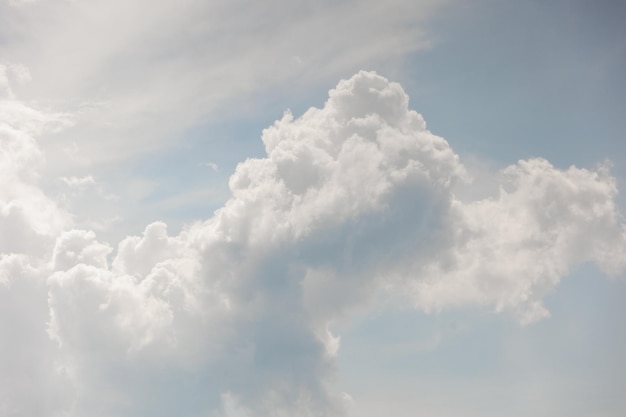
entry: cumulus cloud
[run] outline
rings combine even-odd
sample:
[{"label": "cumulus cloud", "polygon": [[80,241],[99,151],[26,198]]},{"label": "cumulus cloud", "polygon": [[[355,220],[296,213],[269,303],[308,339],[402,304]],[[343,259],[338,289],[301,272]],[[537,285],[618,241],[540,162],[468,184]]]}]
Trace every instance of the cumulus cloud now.
[{"label": "cumulus cloud", "polygon": [[[523,324],[548,315],[540,300],[581,262],[595,262],[610,275],[623,272],[626,249],[625,227],[615,204],[617,188],[605,165],[594,171],[572,167],[562,171],[541,158],[524,161],[502,170],[500,194],[479,200],[462,200],[454,194],[455,185],[471,186],[471,177],[446,140],[429,132],[421,115],[410,109],[402,87],[372,72],[360,72],[334,87],[322,108],[311,108],[297,119],[289,112],[262,133],[266,156],[240,162],[230,180],[231,198],[210,218],[187,226],[180,234],[170,235],[164,222],[148,224],[142,235],[124,238],[115,250],[90,231],[74,230],[65,222],[43,232],[28,223],[16,223],[18,238],[31,229],[55,240],[36,266],[28,254],[12,255],[2,247],[0,283],[2,296],[10,297],[15,288],[10,282],[30,283],[33,314],[14,309],[10,313],[33,323],[29,338],[39,338],[43,352],[34,375],[66,381],[62,401],[33,410],[19,387],[0,398],[0,405],[16,414],[48,415],[58,411],[77,416],[184,415],[312,416],[342,415],[351,401],[349,395],[328,388],[335,372],[335,356],[341,353],[340,335],[331,333],[331,322],[372,301],[380,291],[397,291],[409,297],[417,307],[429,312],[465,304],[514,313]],[[13,350],[2,357],[5,368],[18,355]],[[2,332],[16,329],[4,318]]]},{"label": "cumulus cloud", "polygon": [[618,274],[625,268],[626,238],[624,224],[615,204],[617,187],[605,164],[594,171],[572,167],[565,170],[558,170],[546,160],[538,158],[519,162],[502,171],[503,179],[498,196],[468,203],[454,201],[452,208],[453,222],[457,227],[452,245],[444,262],[438,261],[427,266],[424,273],[426,279],[409,283],[415,292],[417,303],[427,309],[440,309],[447,306],[479,303],[494,306],[496,311],[511,309],[517,313],[522,323],[528,323],[550,315],[541,303],[541,299],[578,265],[585,262],[594,262],[608,274]]}]

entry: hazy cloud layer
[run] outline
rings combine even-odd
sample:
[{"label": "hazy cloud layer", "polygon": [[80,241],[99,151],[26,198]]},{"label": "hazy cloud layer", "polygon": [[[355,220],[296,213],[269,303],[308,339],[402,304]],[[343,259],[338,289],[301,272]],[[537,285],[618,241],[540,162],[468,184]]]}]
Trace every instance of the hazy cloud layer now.
[{"label": "hazy cloud layer", "polygon": [[366,64],[384,67],[386,63],[427,46],[424,21],[450,2],[437,0],[390,0],[384,6],[375,1],[349,0],[315,3],[272,0],[261,3],[245,0],[187,0],[181,1],[113,0],[0,2],[0,54],[5,60],[26,65],[34,75],[31,83],[19,87],[21,94],[75,112],[81,123],[67,132],[52,146],[42,144],[54,158],[67,161],[73,155],[75,165],[122,159],[178,141],[182,132],[200,122],[250,108],[248,103],[261,89],[278,93],[298,80],[298,85],[317,86],[355,71]]},{"label": "hazy cloud layer", "polygon": [[[380,291],[400,292],[425,312],[469,304],[514,313],[523,324],[548,316],[541,299],[581,262],[592,261],[610,274],[621,274],[626,257],[626,233],[615,203],[617,188],[605,165],[594,171],[572,167],[561,171],[542,159],[525,160],[502,170],[500,194],[478,200],[459,199],[454,193],[455,186],[471,187],[471,177],[447,142],[427,130],[422,116],[408,108],[408,98],[400,86],[372,72],[360,72],[332,89],[325,105],[295,118],[289,113],[262,133],[267,156],[241,162],[230,179],[231,198],[207,220],[190,225],[180,234],[171,237],[162,221],[148,225],[142,236],[129,236],[113,248],[90,231],[72,229],[72,219],[38,188],[36,175],[22,168],[42,155],[34,138],[48,125],[57,129],[69,123],[64,116],[37,111],[6,94],[2,106],[18,109],[15,117],[2,124],[1,168],[11,180],[0,189],[0,296],[3,312],[0,329],[4,350],[0,356],[0,411],[5,415],[134,416],[209,415],[222,417],[236,412],[251,416],[330,416],[343,415],[350,395],[329,390],[341,341],[329,328],[335,319],[349,315],[351,309],[369,304]],[[76,185],[93,182],[74,177]]]}]

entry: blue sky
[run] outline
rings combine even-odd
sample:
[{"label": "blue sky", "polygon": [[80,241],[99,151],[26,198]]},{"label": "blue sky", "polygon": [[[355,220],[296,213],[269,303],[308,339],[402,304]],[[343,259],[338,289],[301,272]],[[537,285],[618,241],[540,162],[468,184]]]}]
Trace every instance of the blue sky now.
[{"label": "blue sky", "polygon": [[33,1],[11,0],[0,2],[0,414],[11,416],[333,416],[620,416],[624,409],[626,332],[621,319],[626,313],[626,239],[624,185],[626,181],[626,51],[625,6],[613,1],[421,1],[261,2]]}]

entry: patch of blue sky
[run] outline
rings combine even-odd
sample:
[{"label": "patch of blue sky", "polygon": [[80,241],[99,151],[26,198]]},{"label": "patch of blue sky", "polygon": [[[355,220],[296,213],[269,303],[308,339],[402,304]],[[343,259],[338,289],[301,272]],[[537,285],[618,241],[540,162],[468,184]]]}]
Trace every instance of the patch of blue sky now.
[{"label": "patch of blue sky", "polygon": [[565,280],[553,294],[546,298],[546,304],[553,317],[529,326],[514,326],[510,316],[493,314],[476,308],[451,311],[428,315],[409,309],[392,308],[370,313],[343,330],[339,360],[340,378],[338,385],[350,388],[350,393],[364,411],[366,417],[380,415],[365,409],[386,406],[391,409],[401,410],[399,416],[409,416],[412,410],[430,410],[439,416],[455,415],[472,416],[526,415],[577,416],[601,415],[616,416],[626,405],[622,392],[626,382],[626,367],[623,357],[626,346],[626,331],[617,318],[626,316],[626,305],[622,302],[626,292],[622,282],[600,279],[594,267],[584,266]]},{"label": "patch of blue sky", "polygon": [[626,65],[626,31],[615,16],[621,12],[611,10],[608,2],[589,3],[568,1],[558,1],[546,3],[481,1],[466,5],[432,25],[433,48],[412,57],[403,85],[412,99],[412,107],[420,111],[433,131],[449,140],[455,150],[462,154],[472,153],[504,163],[513,163],[519,159],[538,156],[545,157],[560,168],[571,165],[591,166],[607,157],[616,159],[615,171],[620,178],[626,179],[622,155],[626,155],[626,120],[621,116],[626,105],[626,81],[623,76],[623,69]]}]

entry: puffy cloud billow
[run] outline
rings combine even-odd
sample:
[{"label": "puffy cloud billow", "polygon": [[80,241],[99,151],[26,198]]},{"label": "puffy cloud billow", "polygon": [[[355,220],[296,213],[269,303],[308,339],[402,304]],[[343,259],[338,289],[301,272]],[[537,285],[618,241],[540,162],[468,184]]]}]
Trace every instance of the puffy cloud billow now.
[{"label": "puffy cloud billow", "polygon": [[[395,291],[408,297],[416,307],[428,312],[467,304],[512,313],[524,324],[549,315],[541,299],[581,262],[594,262],[608,274],[619,275],[626,266],[626,230],[615,203],[617,186],[605,165],[594,171],[572,167],[562,171],[541,158],[522,161],[501,171],[500,194],[471,202],[454,195],[455,186],[472,187],[470,176],[446,141],[427,130],[423,117],[408,107],[408,98],[400,86],[372,72],[361,72],[335,86],[323,108],[312,108],[297,119],[289,112],[262,133],[267,157],[240,162],[230,180],[231,198],[208,219],[187,226],[180,234],[171,237],[164,222],[148,224],[142,236],[129,236],[113,248],[90,231],[72,229],[71,218],[38,188],[29,160],[40,157],[34,137],[68,122],[63,115],[47,115],[29,108],[29,122],[10,120],[1,124],[0,252],[0,336],[3,341],[0,356],[0,411],[3,415],[126,416],[226,416],[233,412],[249,416],[335,416],[344,414],[347,395],[329,389],[341,340],[329,330],[331,322],[370,302],[382,291]],[[8,95],[1,105],[14,107],[20,104]]]}]

